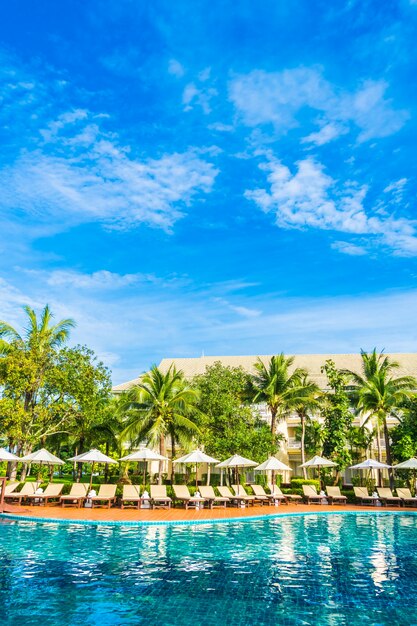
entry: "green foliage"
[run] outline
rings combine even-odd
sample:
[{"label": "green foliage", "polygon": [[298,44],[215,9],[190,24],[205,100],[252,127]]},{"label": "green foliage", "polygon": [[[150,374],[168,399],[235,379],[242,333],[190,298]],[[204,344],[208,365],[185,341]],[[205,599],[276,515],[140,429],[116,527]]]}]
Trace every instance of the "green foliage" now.
[{"label": "green foliage", "polygon": [[272,435],[268,426],[250,407],[244,404],[250,380],[242,368],[225,367],[219,362],[207,368],[205,374],[194,377],[193,383],[199,394],[200,426],[200,440],[208,453],[216,458],[223,459],[237,453],[260,462],[264,460],[276,450],[278,438]]},{"label": "green foliage", "polygon": [[338,465],[339,470],[342,470],[351,464],[351,456],[350,451],[346,447],[348,434],[354,417],[350,409],[350,403],[346,388],[348,380],[347,375],[336,368],[333,360],[327,360],[322,369],[326,374],[332,392],[327,394],[325,403],[323,404],[322,411],[325,432],[323,444],[323,456],[332,460]]},{"label": "green foliage", "polygon": [[319,480],[310,479],[298,478],[292,478],[290,482],[290,485],[291,489],[297,489],[302,488],[302,485],[314,485],[318,491],[319,489],[320,491],[320,484]]},{"label": "green foliage", "polygon": [[354,372],[349,372],[353,384],[350,392],[358,412],[366,416],[366,421],[371,420],[375,423],[378,431],[381,423],[383,427],[386,447],[387,462],[391,465],[391,444],[387,421],[388,416],[398,416],[402,407],[412,395],[417,386],[417,381],[411,376],[394,377],[399,368],[399,364],[383,354],[378,354],[375,349],[370,354],[361,350],[362,362],[362,376]]},{"label": "green foliage", "polygon": [[[323,424],[314,419],[310,418],[306,420],[305,427],[305,451],[309,456],[313,456],[321,452],[326,431]],[[298,425],[295,429],[295,436],[296,440],[301,441],[302,431],[302,427]]]},{"label": "green foliage", "polygon": [[262,402],[266,403],[271,413],[271,432],[275,434],[277,421],[281,420],[293,410],[308,393],[305,388],[305,379],[307,375],[306,371],[300,368],[296,368],[293,372],[289,372],[294,361],[294,357],[286,357],[281,353],[280,355],[272,356],[269,362],[265,363],[259,358],[255,365],[255,373],[252,378],[251,382],[253,387],[252,398],[254,402]]},{"label": "green foliage", "polygon": [[396,427],[390,430],[390,435],[392,442],[392,452],[394,459],[398,462],[404,461],[412,457],[417,456],[417,397],[406,399],[402,407],[403,411],[402,419]]}]

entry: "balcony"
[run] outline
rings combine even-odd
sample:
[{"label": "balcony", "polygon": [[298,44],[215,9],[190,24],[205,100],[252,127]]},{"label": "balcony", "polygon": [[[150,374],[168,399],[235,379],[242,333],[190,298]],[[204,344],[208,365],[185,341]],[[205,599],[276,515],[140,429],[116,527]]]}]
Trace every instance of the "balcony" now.
[{"label": "balcony", "polygon": [[301,443],[300,441],[293,437],[289,437],[287,443],[287,448],[292,450],[301,448]]}]

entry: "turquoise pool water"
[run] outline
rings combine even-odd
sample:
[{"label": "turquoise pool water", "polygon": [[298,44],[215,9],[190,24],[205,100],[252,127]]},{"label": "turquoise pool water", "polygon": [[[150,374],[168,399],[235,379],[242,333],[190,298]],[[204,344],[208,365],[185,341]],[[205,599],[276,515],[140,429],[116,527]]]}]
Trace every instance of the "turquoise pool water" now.
[{"label": "turquoise pool water", "polygon": [[166,625],[187,626],[329,625],[333,626],[376,625],[417,625],[417,516],[406,514],[394,515],[384,514],[314,515],[276,518],[263,521],[192,526],[125,527],[49,524],[26,522],[0,521],[0,623],[15,626],[32,624],[60,626]]}]

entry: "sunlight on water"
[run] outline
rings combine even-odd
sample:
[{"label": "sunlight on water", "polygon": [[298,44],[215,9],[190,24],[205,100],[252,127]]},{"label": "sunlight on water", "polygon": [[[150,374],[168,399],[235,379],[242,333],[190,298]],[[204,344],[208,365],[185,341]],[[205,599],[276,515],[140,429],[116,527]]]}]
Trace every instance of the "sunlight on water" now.
[{"label": "sunlight on water", "polygon": [[0,616],[2,624],[15,625],[38,624],[60,626],[166,625],[189,626],[203,623],[207,626],[310,625],[318,626],[385,625],[389,626],[417,624],[417,554],[415,550],[417,535],[417,516],[381,514],[374,515],[350,515],[290,517],[242,523],[190,526],[117,527],[0,522]]}]

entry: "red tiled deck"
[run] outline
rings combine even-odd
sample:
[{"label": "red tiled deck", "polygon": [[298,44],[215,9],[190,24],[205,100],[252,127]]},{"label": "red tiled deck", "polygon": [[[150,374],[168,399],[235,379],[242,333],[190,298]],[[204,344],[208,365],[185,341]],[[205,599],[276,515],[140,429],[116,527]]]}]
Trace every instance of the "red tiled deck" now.
[{"label": "red tiled deck", "polygon": [[217,508],[213,510],[205,509],[199,510],[179,508],[148,510],[140,509],[100,508],[88,509],[64,508],[57,506],[7,506],[6,512],[24,517],[42,518],[73,521],[86,521],[105,522],[109,521],[126,522],[148,521],[152,522],[218,520],[238,518],[247,518],[280,514],[284,515],[288,513],[306,513],[350,511],[358,512],[365,511],[404,511],[405,509],[397,507],[380,507],[347,505],[343,506],[337,505],[331,506],[320,505],[290,504],[277,507],[271,506],[256,506],[248,508]]}]

